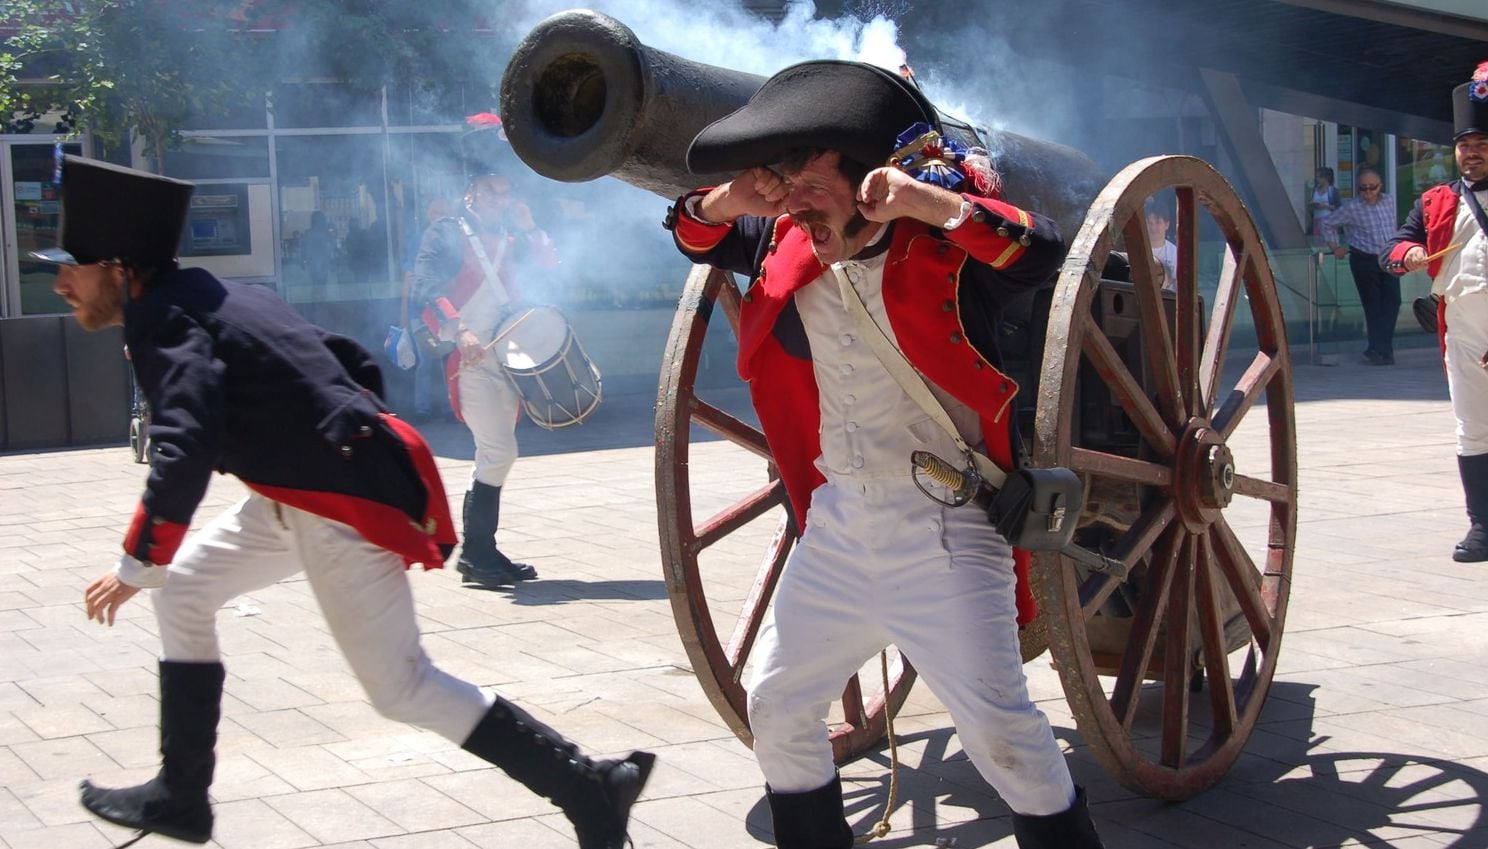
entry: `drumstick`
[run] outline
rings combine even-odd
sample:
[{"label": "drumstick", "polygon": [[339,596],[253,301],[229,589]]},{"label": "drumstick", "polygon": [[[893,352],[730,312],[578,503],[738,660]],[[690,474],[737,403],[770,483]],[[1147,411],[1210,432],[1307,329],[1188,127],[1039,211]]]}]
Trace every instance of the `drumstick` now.
[{"label": "drumstick", "polygon": [[1467,241],[1452,244],[1440,250],[1425,257],[1424,262],[1429,262],[1438,258],[1446,255],[1460,249],[1465,246]]},{"label": "drumstick", "polygon": [[[514,330],[531,315],[537,311],[534,309],[528,309],[524,313],[505,328],[481,349],[483,353],[488,352]],[[462,360],[460,367],[462,369],[474,363]]]},{"label": "drumstick", "polygon": [[514,330],[531,315],[536,311],[533,309],[528,309],[508,327],[503,330],[488,343],[483,347],[482,351],[488,351]]}]

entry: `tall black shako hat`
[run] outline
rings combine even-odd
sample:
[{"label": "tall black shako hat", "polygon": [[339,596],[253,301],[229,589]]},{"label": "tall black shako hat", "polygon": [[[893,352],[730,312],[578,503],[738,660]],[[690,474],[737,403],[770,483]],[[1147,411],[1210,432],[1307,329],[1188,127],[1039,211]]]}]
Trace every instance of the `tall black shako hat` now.
[{"label": "tall black shako hat", "polygon": [[1454,140],[1471,133],[1479,133],[1488,134],[1488,60],[1479,64],[1471,80],[1453,89]]},{"label": "tall black shako hat", "polygon": [[115,165],[69,155],[64,158],[62,174],[60,246],[30,253],[34,259],[60,264],[83,265],[110,260],[123,260],[146,268],[171,264],[175,260],[194,185],[189,183]]},{"label": "tall black shako hat", "polygon": [[882,166],[896,149],[896,137],[918,121],[940,130],[937,111],[917,88],[894,72],[864,63],[834,60],[820,60],[801,63],[784,69],[768,79],[743,107],[705,127],[693,140],[686,155],[688,169],[695,173],[734,172],[779,162],[788,151],[804,147],[830,149],[870,167]]}]

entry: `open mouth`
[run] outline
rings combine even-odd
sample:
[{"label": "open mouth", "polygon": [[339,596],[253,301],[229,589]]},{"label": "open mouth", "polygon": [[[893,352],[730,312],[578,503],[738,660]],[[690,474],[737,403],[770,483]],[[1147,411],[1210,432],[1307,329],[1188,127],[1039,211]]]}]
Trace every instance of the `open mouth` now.
[{"label": "open mouth", "polygon": [[832,233],[831,229],[821,222],[813,221],[801,222],[802,229],[806,231],[811,240],[814,245],[821,245],[826,243],[832,237]]}]

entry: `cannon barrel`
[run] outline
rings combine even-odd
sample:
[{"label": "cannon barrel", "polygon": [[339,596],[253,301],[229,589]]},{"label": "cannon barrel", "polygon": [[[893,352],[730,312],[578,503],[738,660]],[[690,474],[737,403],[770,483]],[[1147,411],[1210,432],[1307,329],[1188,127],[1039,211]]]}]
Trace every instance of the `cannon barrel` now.
[{"label": "cannon barrel", "polygon": [[[705,126],[742,106],[766,78],[689,60],[644,45],[628,27],[611,17],[589,10],[575,10],[555,14],[538,24],[516,48],[503,76],[499,109],[506,134],[517,157],[542,176],[565,182],[589,181],[607,175],[670,199],[701,186],[727,181],[733,174],[692,174],[686,168],[686,152],[692,139]],[[986,147],[1004,180],[1004,195],[1010,202],[1051,215],[1072,236],[1105,179],[1095,162],[1072,148],[1006,132],[976,128],[941,114],[948,135]]]}]

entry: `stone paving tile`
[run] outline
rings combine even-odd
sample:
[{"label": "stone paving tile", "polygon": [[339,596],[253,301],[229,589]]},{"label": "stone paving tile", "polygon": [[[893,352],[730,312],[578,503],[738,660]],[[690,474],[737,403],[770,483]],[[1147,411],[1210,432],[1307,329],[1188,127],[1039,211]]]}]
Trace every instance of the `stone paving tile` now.
[{"label": "stone paving tile", "polygon": [[76,823],[28,830],[11,831],[7,826],[0,826],[0,837],[10,849],[57,849],[62,846],[71,849],[106,849],[114,846],[123,839],[128,837],[131,832],[107,824]]},{"label": "stone paving tile", "polygon": [[[1111,847],[1429,847],[1488,843],[1479,823],[1488,797],[1488,666],[1488,579],[1446,556],[1465,525],[1440,367],[1429,352],[1404,351],[1393,370],[1295,368],[1301,501],[1291,604],[1277,679],[1245,750],[1218,786],[1179,806],[1143,799],[1108,775],[1081,734],[1047,656],[1026,666],[1032,695],[1047,712]],[[613,434],[617,447],[568,454],[571,435],[522,432],[523,448],[503,508],[503,547],[538,564],[543,579],[500,593],[463,589],[449,569],[411,576],[427,650],[444,668],[500,690],[599,754],[650,746],[662,758],[636,814],[633,835],[641,848],[760,846],[770,840],[758,766],[704,697],[683,649],[660,568],[648,399]],[[306,582],[299,576],[233,601],[218,616],[229,677],[218,751],[218,846],[395,848],[573,847],[571,828],[553,807],[442,738],[387,721],[371,710],[328,635]],[[94,823],[76,804],[75,781],[90,773],[104,783],[139,781],[154,770],[157,631],[147,598],[130,603],[113,630],[87,624],[80,615],[80,586],[107,568],[145,472],[120,447],[0,457],[0,491],[24,481],[27,499],[0,498],[0,573],[14,578],[0,594],[0,849],[112,845],[125,831]],[[918,685],[900,717],[901,793],[885,845],[1013,846],[1005,806],[975,774],[934,694]],[[707,553],[707,596],[726,634],[778,519],[766,517]],[[765,480],[762,464],[722,441],[691,446],[695,516],[710,516]],[[853,823],[861,832],[878,818],[887,794],[888,756],[881,750],[843,768]],[[430,442],[456,448],[438,462],[453,491],[469,476],[468,434],[451,425]],[[218,477],[193,522],[198,526],[244,492],[240,484]],[[1232,440],[1243,470],[1256,454],[1251,416]],[[1249,544],[1265,516],[1240,506],[1232,524]]]},{"label": "stone paving tile", "polygon": [[297,826],[279,811],[260,799],[254,798],[235,801],[217,801],[214,810],[216,818],[213,830],[213,842],[225,849],[295,849],[322,845],[317,838]]},{"label": "stone paving tile", "polygon": [[324,789],[266,798],[264,802],[291,823],[322,842],[341,841],[348,839],[368,839],[405,833],[399,826],[341,789]]},{"label": "stone paving tile", "polygon": [[412,779],[382,780],[372,784],[345,788],[345,792],[409,832],[425,832],[480,823],[486,821],[483,816],[422,781]]}]

